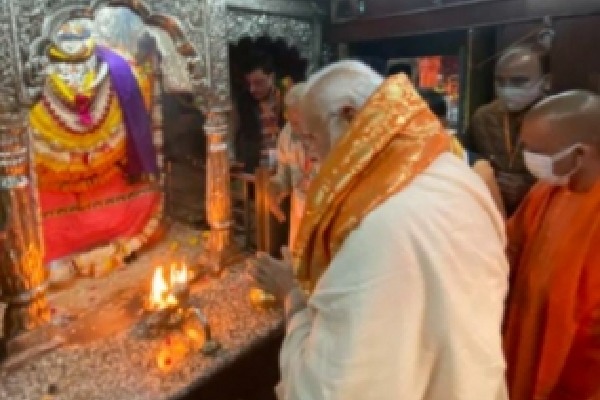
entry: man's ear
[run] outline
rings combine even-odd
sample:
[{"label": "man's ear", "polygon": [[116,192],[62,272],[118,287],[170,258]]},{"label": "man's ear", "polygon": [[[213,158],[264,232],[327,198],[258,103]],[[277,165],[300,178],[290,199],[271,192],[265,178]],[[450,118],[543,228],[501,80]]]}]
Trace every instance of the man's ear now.
[{"label": "man's ear", "polygon": [[352,106],[346,105],[348,106],[343,106],[341,110],[340,109],[340,114],[343,119],[348,122],[351,122],[354,118],[358,112],[356,108]]}]

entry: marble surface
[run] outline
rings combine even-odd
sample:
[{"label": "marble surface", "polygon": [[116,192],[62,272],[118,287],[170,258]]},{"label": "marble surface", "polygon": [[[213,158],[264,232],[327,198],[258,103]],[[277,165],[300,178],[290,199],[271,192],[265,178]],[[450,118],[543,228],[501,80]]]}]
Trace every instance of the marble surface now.
[{"label": "marble surface", "polygon": [[184,395],[196,385],[200,385],[262,340],[283,328],[281,312],[273,309],[259,310],[250,303],[248,294],[251,284],[241,265],[231,267],[219,276],[205,276],[191,287],[190,302],[202,309],[210,321],[213,337],[223,348],[212,358],[192,349],[181,359],[175,358],[168,373],[159,369],[157,363],[158,353],[171,345],[171,333],[155,339],[139,339],[132,334],[132,328],[139,320],[141,300],[147,294],[153,267],[168,260],[184,259],[191,263],[201,255],[202,233],[177,225],[170,230],[166,239],[132,263],[102,279],[79,281],[72,287],[50,295],[54,323],[45,328],[49,337],[59,337],[66,342],[60,347],[16,365],[0,366],[0,399],[21,400],[141,400],[176,399]]}]

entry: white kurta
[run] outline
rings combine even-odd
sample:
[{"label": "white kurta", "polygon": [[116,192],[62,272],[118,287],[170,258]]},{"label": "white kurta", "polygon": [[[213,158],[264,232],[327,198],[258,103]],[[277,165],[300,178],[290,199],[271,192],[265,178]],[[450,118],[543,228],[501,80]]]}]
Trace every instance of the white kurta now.
[{"label": "white kurta", "polygon": [[292,248],[304,210],[304,206],[305,198],[311,176],[307,162],[307,156],[301,141],[294,134],[291,126],[288,122],[282,130],[278,138],[277,153],[277,172],[273,179],[280,187],[287,191],[291,192],[290,226],[289,231],[289,248]]},{"label": "white kurta", "polygon": [[296,314],[289,323],[280,358],[282,378],[278,393],[282,400],[505,400],[504,361],[501,346],[501,324],[508,277],[508,265],[504,254],[505,240],[504,224],[484,183],[461,160],[450,154],[443,154],[408,186],[368,215],[358,228],[349,235],[309,299],[309,308]]}]

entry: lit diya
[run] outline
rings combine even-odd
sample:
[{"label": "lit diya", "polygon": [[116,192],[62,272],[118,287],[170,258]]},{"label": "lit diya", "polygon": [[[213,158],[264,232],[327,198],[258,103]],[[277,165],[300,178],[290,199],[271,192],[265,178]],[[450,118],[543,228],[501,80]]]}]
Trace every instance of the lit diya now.
[{"label": "lit diya", "polygon": [[189,275],[187,266],[183,263],[172,263],[167,270],[162,266],[156,267],[153,275],[150,292],[146,300],[141,320],[134,329],[134,334],[139,337],[148,338],[166,337],[165,342],[156,359],[160,369],[166,371],[168,366],[192,350],[198,350],[207,355],[214,355],[220,346],[212,337],[209,323],[204,313],[198,308],[189,305]]}]

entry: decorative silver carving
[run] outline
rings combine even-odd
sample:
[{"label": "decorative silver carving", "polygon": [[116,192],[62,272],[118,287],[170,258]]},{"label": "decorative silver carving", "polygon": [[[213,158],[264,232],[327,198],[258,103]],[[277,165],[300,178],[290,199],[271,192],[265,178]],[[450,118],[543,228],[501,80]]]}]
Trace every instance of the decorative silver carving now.
[{"label": "decorative silver carving", "polygon": [[[48,42],[51,30],[58,24],[57,20],[64,19],[69,15],[91,16],[100,7],[113,4],[126,5],[142,16],[145,21],[164,27],[175,38],[175,46],[185,53],[191,76],[206,102],[216,103],[226,107],[230,101],[229,94],[228,43],[234,41],[245,35],[254,36],[265,34],[285,37],[291,45],[297,46],[303,55],[308,58],[311,69],[315,69],[319,62],[320,24],[316,8],[312,3],[303,1],[243,0],[151,0],[144,1],[82,0],[1,0],[0,5],[0,32],[2,43],[2,74],[0,78],[0,93],[13,97],[17,94],[21,103],[31,103],[43,81],[42,70],[47,61],[43,54],[43,49]],[[15,79],[15,72],[22,78]]]},{"label": "decorative silver carving", "polygon": [[92,17],[99,8],[112,5],[127,6],[140,15],[145,22],[165,29],[173,39],[175,47],[185,58],[192,82],[207,111],[210,107],[229,108],[230,99],[229,88],[228,43],[237,41],[244,36],[267,35],[286,38],[289,44],[297,47],[308,60],[310,69],[314,70],[319,65],[321,33],[321,11],[310,1],[290,0],[86,0],[0,0],[0,32],[2,43],[1,58],[0,93],[19,100],[21,104],[32,104],[44,80],[43,73],[47,60],[44,54],[53,32],[66,19],[79,16]]},{"label": "decorative silver carving", "polygon": [[297,47],[303,57],[309,60],[312,56],[311,42],[313,31],[310,21],[281,16],[275,16],[263,13],[257,14],[252,14],[236,9],[231,9],[228,13],[227,19],[228,39],[233,42],[236,42],[244,36],[254,37],[267,35],[271,37],[285,39],[288,43]]},{"label": "decorative silver carving", "polygon": [[3,102],[12,103],[16,107],[16,93],[18,85],[18,77],[15,65],[12,61],[14,58],[14,49],[12,37],[11,18],[8,16],[2,16],[0,19],[0,94]]},{"label": "decorative silver carving", "polygon": [[208,57],[204,57],[206,53],[206,29],[207,25],[206,0],[155,0],[149,1],[129,0],[48,0],[44,2],[33,0],[2,0],[15,3],[12,15],[17,20],[15,24],[19,26],[19,38],[13,41],[18,45],[18,54],[23,56],[24,62],[18,62],[19,87],[18,98],[22,104],[30,104],[34,102],[44,80],[43,72],[47,63],[45,52],[57,28],[68,19],[79,18],[92,18],[101,9],[107,6],[126,6],[139,15],[146,24],[162,28],[169,34],[177,51],[184,57],[186,66],[190,71],[191,78],[208,89],[211,80],[207,79]]},{"label": "decorative silver carving", "polygon": [[231,104],[229,82],[228,44],[236,41],[245,36],[255,37],[265,35],[285,38],[289,44],[295,46],[309,60],[309,71],[314,70],[319,64],[321,39],[321,13],[314,4],[308,1],[258,0],[208,0],[210,7],[210,29],[209,33],[210,53],[210,65],[213,101],[222,108],[228,108]]},{"label": "decorative silver carving", "polygon": [[9,13],[8,0],[0,0],[0,15],[6,15]]},{"label": "decorative silver carving", "polygon": [[254,0],[250,1],[246,0],[228,0],[227,5],[229,9],[241,9],[246,11],[288,16],[298,18],[313,18],[315,15],[323,13],[317,8],[317,6],[309,1],[297,0],[285,1],[287,0]]}]

